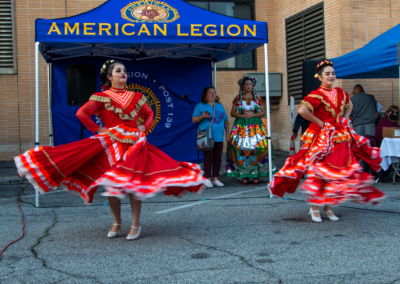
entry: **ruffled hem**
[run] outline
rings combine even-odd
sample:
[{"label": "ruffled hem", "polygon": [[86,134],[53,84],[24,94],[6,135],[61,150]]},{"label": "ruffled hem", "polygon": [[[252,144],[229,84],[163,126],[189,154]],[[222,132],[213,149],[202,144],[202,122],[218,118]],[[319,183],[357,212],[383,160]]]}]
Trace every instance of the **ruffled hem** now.
[{"label": "ruffled hem", "polygon": [[64,180],[63,180],[60,185],[61,188],[67,192],[81,197],[84,201],[86,206],[92,204],[90,203],[89,202],[89,198],[86,193],[87,191],[87,186],[83,184],[83,183],[76,179],[69,178]]},{"label": "ruffled hem", "polygon": [[[347,201],[350,201],[361,204],[370,204],[377,205],[385,199],[385,195],[370,185],[374,182],[372,178],[362,175],[367,173],[357,173],[349,179],[344,179],[339,182],[331,182],[307,176],[307,180],[300,186],[301,192],[305,194],[309,203],[315,205],[330,205],[335,206]],[[321,192],[321,188],[323,188],[323,192]]]},{"label": "ruffled hem", "polygon": [[130,126],[128,125],[122,124],[115,127],[109,129],[100,135],[107,135],[116,140],[122,143],[136,144],[136,143],[143,134],[135,127]]},{"label": "ruffled hem", "polygon": [[[306,174],[306,180],[301,186],[301,191],[307,195],[308,202],[315,205],[321,205],[325,204],[336,205],[349,200],[360,203],[367,203],[376,204],[384,199],[385,195],[381,192],[371,186],[373,179],[371,175],[363,172],[361,167],[355,158],[355,154],[362,155],[361,158],[372,164],[374,168],[380,163],[379,150],[374,148],[369,147],[368,140],[361,136],[357,135],[349,125],[349,120],[342,118],[341,122],[344,129],[352,139],[352,144],[344,144],[340,147],[334,137],[337,133],[334,127],[325,122],[325,128],[317,132],[313,133],[313,141],[304,145],[296,155],[287,159],[284,166],[275,176],[269,187],[273,194],[282,197],[285,192],[293,193],[296,189],[302,176]],[[347,164],[341,167],[329,164],[327,158],[328,155],[333,154],[341,155],[342,151],[350,151],[349,159]]]},{"label": "ruffled hem", "polygon": [[34,156],[33,152],[38,151],[42,151],[44,147],[37,147],[39,148],[29,150],[22,154],[18,156],[14,157],[14,159],[18,173],[20,177],[25,177],[29,183],[33,185],[36,190],[43,194],[51,190],[56,190],[58,186],[50,177],[44,167],[37,163]]},{"label": "ruffled hem", "polygon": [[[103,196],[109,196],[123,198],[128,194],[132,194],[139,200],[152,197],[161,192],[162,192],[166,195],[172,195],[179,198],[189,192],[200,194],[206,187],[204,184],[203,172],[199,169],[198,165],[184,162],[179,162],[180,167],[174,170],[168,172],[168,176],[160,176],[150,179],[146,178],[153,173],[148,174],[136,172],[134,176],[125,172],[123,168],[117,166],[117,167],[105,173],[92,185],[88,188],[89,192],[92,187],[96,187],[101,185],[105,187],[106,192],[102,193]],[[171,173],[175,171],[175,175]]]},{"label": "ruffled hem", "polygon": [[[179,198],[185,195],[189,192],[200,194],[206,187],[203,180],[199,180],[198,182],[185,182],[185,186],[182,182],[174,183],[166,181],[160,185],[161,184],[155,184],[151,187],[147,186],[138,186],[134,188],[130,188],[118,187],[119,185],[110,180],[102,179],[101,184],[106,187],[106,192],[102,193],[101,196],[113,197],[117,197],[121,199],[125,198],[129,194],[134,195],[137,200],[141,200],[153,197],[159,193],[163,192],[166,195],[172,195]],[[177,190],[171,190],[171,188],[180,188]]]}]

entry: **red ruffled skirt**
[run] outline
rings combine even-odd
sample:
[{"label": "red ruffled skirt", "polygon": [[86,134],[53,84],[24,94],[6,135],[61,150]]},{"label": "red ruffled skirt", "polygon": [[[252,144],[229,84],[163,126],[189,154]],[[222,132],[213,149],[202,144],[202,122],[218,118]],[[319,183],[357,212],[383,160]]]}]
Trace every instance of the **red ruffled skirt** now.
[{"label": "red ruffled skirt", "polygon": [[304,144],[298,153],[287,159],[283,168],[276,174],[269,186],[273,194],[282,197],[286,192],[294,193],[303,175],[306,174],[306,180],[300,187],[302,192],[306,194],[308,202],[314,205],[336,205],[349,200],[357,203],[372,204],[377,204],[385,198],[385,194],[370,185],[374,182],[373,176],[363,171],[358,161],[362,159],[375,171],[379,171],[381,159],[379,155],[379,148],[370,147],[369,142],[366,138],[356,134],[350,125],[348,119],[341,118],[340,123],[342,127],[338,130],[325,121],[325,128],[321,129],[313,122],[302,137]]},{"label": "red ruffled skirt", "polygon": [[32,149],[14,158],[20,177],[25,176],[32,185],[43,194],[60,186],[69,192],[80,194],[87,204],[91,203],[97,188],[102,184],[106,190],[102,195],[122,198],[128,194],[134,194],[137,199],[142,199],[151,197],[160,192],[179,197],[189,192],[200,193],[205,188],[203,174],[196,164],[176,161],[160,150],[147,142],[145,134],[140,132],[136,128],[123,124],[109,129],[105,132],[80,141],[54,147],[46,146]]}]

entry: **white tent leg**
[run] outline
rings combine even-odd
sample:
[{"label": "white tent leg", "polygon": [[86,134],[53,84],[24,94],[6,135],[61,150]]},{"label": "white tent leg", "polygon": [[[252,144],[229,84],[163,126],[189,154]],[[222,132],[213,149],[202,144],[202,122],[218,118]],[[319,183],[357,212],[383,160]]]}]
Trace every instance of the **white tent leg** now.
[{"label": "white tent leg", "polygon": [[[39,146],[39,42],[35,42],[35,148]],[[39,193],[36,189],[35,203],[35,207],[39,207]]]},{"label": "white tent leg", "polygon": [[214,87],[216,91],[217,77],[216,62],[213,62],[214,72]]},{"label": "white tent leg", "polygon": [[[265,79],[266,99],[266,108],[267,116],[268,138],[268,153],[269,173],[269,181],[272,182],[273,175],[272,172],[272,147],[271,130],[270,111],[270,107],[269,86],[269,81],[268,58],[268,54],[267,45],[265,42],[264,47],[265,71]],[[269,190],[271,199],[273,195],[270,189]]]},{"label": "white tent leg", "polygon": [[52,117],[51,98],[51,84],[50,80],[51,76],[50,71],[50,63],[47,63],[47,70],[48,88],[48,103],[49,121],[49,145],[52,146],[53,146],[53,141],[52,124]]}]

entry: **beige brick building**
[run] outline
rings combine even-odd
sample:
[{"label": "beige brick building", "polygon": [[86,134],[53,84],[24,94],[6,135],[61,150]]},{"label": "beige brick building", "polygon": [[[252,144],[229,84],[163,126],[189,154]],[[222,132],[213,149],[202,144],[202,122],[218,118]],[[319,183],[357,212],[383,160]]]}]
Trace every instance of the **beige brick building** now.
[{"label": "beige brick building", "polygon": [[[286,19],[323,2],[323,6],[325,41],[325,53],[327,58],[332,58],[340,56],[363,46],[378,35],[400,23],[400,0],[259,0],[254,0],[255,19],[259,21],[267,21],[269,31],[269,72],[282,72],[282,97],[274,100],[271,113],[272,134],[274,147],[284,150],[288,149],[292,126],[290,122],[290,109],[288,102],[286,40]],[[15,9],[14,18],[17,73],[0,75],[1,92],[0,115],[0,160],[10,160],[15,156],[28,149],[34,147],[35,133],[34,125],[35,109],[34,100],[35,96],[34,51],[34,31],[35,19],[40,18],[49,19],[67,17],[85,12],[96,7],[105,1],[99,0],[10,0]],[[367,92],[373,94],[376,98],[385,108],[392,104],[399,105],[399,81],[390,79],[370,79],[368,80],[338,80],[337,85],[343,87],[347,92],[351,92],[354,84],[359,83],[363,85]],[[240,70],[218,71],[217,80],[217,91],[228,114],[230,113],[231,103],[238,92],[237,80],[246,72],[264,72],[264,53],[262,47],[256,51],[257,70]],[[40,59],[40,119],[41,123],[40,134],[40,142],[42,146],[49,143],[47,79],[47,66],[43,59]],[[232,117],[229,123],[233,123]]]}]

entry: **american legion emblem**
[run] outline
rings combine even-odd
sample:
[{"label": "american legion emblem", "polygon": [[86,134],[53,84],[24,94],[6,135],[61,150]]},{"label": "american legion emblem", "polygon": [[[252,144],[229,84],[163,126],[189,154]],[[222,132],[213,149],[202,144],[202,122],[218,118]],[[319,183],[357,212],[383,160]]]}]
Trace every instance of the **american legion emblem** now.
[{"label": "american legion emblem", "polygon": [[[155,115],[154,120],[151,126],[147,132],[149,134],[151,133],[159,122],[161,118],[161,106],[160,102],[151,89],[147,87],[142,86],[138,84],[131,84],[126,87],[127,90],[134,92],[141,92],[145,97],[146,95],[147,103],[153,111]],[[138,125],[142,124],[144,121],[142,117],[138,117]]]},{"label": "american legion emblem", "polygon": [[180,17],[177,10],[166,3],[158,1],[143,0],[130,3],[121,10],[122,18],[132,22],[139,22],[137,23],[147,22],[168,23],[176,20]]}]

